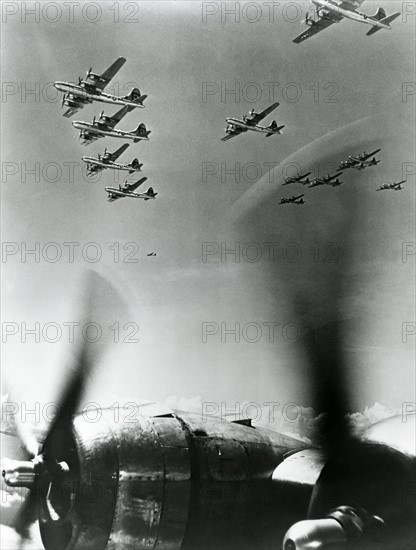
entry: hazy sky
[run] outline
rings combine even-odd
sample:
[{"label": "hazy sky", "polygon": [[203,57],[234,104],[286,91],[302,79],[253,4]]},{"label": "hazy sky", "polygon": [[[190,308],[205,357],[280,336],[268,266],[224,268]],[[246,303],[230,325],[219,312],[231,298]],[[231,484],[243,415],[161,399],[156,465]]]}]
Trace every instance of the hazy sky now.
[{"label": "hazy sky", "polygon": [[[286,254],[288,243],[296,242],[309,262],[283,261],[282,278],[304,276],[311,262],[309,254],[322,253],[338,234],[337,216],[356,208],[358,226],[353,229],[355,252],[348,278],[354,283],[345,299],[351,306],[354,325],[345,343],[360,392],[354,406],[360,409],[377,401],[400,409],[402,401],[414,401],[414,335],[402,343],[402,323],[414,323],[414,255],[402,262],[402,243],[414,243],[414,175],[409,175],[404,192],[374,192],[381,183],[402,179],[403,163],[414,173],[414,132],[404,122],[414,120],[414,95],[403,98],[403,83],[415,81],[414,17],[396,19],[392,29],[367,38],[368,27],[345,20],[299,46],[291,42],[300,32],[309,2],[299,2],[303,17],[277,3],[273,22],[263,1],[250,8],[237,2],[241,20],[221,12],[221,3],[181,2],[147,2],[119,4],[118,23],[112,2],[102,3],[96,24],[94,8],[83,17],[80,7],[75,7],[71,23],[67,7],[58,22],[53,6],[36,21],[29,14],[23,23],[21,10],[8,16],[2,30],[3,102],[2,107],[2,240],[13,254],[2,258],[2,323],[16,323],[19,333],[10,336],[3,348],[3,371],[16,381],[24,399],[35,391],[40,400],[52,399],[65,366],[68,338],[64,322],[76,321],[80,304],[76,297],[85,270],[92,267],[112,282],[129,303],[130,312],[119,319],[112,303],[106,305],[105,333],[114,322],[139,324],[139,343],[114,344],[88,395],[96,401],[141,397],[164,400],[170,395],[230,403],[248,401],[310,404],[305,389],[305,357],[292,332],[291,294],[272,295],[267,259],[250,263],[245,243],[255,241],[265,253],[264,242],[279,242]],[[115,181],[109,170],[95,183],[81,174],[81,156],[118,148],[124,141],[107,138],[83,148],[70,120],[91,120],[95,114],[116,112],[116,108],[105,104],[90,105],[69,120],[62,117],[61,99],[49,83],[56,80],[75,81],[90,68],[102,73],[119,55],[128,59],[114,80],[117,92],[127,94],[134,82],[147,97],[145,109],[135,109],[118,126],[130,130],[143,121],[151,131],[150,141],[131,145],[120,160],[127,162],[135,155],[144,163],[143,173],[158,194],[156,201],[122,200],[109,204],[103,187]],[[348,171],[343,188],[309,189],[304,207],[277,207],[278,197],[304,190],[299,186],[280,187],[285,159],[302,163],[296,152],[316,142],[305,163],[326,174],[325,163],[379,144],[383,146],[382,163],[360,175]],[[223,144],[225,117],[242,115],[253,107],[261,111],[273,101],[282,103],[270,118],[285,126],[282,136],[243,135]],[[64,331],[57,344],[29,336],[26,343],[21,342],[22,323],[35,324],[57,323]],[[335,266],[314,262],[314,276],[305,277],[306,293],[321,297],[325,282],[320,276]],[[276,207],[273,227],[270,201],[264,218],[255,198],[265,187]],[[252,200],[256,214],[234,227],[235,208],[249,212]],[[221,334],[221,322],[229,328],[240,322],[241,342],[235,343],[232,335]],[[240,242],[239,263],[229,254],[221,261],[221,243],[231,250]],[[41,250],[38,263],[30,254],[21,262],[22,248],[33,248],[38,241]],[[93,241],[96,245],[85,250],[93,259],[98,250],[102,257],[93,264],[83,257],[82,248]],[[375,115],[370,121],[337,134],[339,128]],[[366,1],[361,8],[367,13],[375,13],[380,2]],[[59,249],[63,257],[54,263],[43,257]],[[218,332],[203,339],[203,322]],[[398,2],[381,2],[389,14],[395,10]],[[70,262],[68,242],[75,243],[75,260]],[[269,183],[269,168],[279,163],[273,182]],[[278,323],[274,337],[270,343],[270,323]],[[204,242],[209,244],[210,255],[203,259]],[[41,178],[23,171],[37,168]],[[220,10],[203,18],[203,10]],[[332,131],[330,139],[315,140]],[[68,163],[75,163],[72,179]]]}]

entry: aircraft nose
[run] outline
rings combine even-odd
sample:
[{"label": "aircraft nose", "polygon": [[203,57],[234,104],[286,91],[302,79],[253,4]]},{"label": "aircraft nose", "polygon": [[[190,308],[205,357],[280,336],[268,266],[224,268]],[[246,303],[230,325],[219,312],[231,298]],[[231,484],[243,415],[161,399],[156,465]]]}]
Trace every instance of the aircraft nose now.
[{"label": "aircraft nose", "polygon": [[65,83],[58,81],[56,82],[54,82],[54,87],[59,90],[62,91],[63,91],[63,84]]}]

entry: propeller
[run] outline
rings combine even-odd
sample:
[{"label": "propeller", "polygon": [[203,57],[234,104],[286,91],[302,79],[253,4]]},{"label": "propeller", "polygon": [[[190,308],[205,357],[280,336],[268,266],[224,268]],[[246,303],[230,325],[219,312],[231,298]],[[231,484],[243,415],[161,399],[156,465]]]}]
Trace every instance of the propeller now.
[{"label": "propeller", "polygon": [[90,78],[92,70],[92,67],[90,67],[87,73],[86,77],[87,79]]},{"label": "propeller", "polygon": [[102,110],[100,114],[100,119],[103,119],[104,117],[104,110]]},{"label": "propeller", "polygon": [[[61,391],[57,392],[56,413],[41,438],[30,425],[19,420],[19,414],[13,417],[16,429],[16,434],[23,450],[23,460],[18,461],[5,459],[2,466],[2,476],[7,485],[14,487],[26,487],[29,491],[14,520],[13,526],[20,535],[23,541],[29,537],[29,529],[38,516],[38,499],[44,497],[46,487],[51,501],[51,492],[56,491],[55,500],[64,502],[56,507],[62,517],[66,514],[65,500],[68,490],[65,486],[65,481],[71,481],[72,486],[76,486],[77,471],[69,457],[62,461],[62,448],[70,455],[68,438],[71,433],[72,419],[79,409],[87,381],[99,362],[110,341],[109,336],[94,343],[83,337],[76,344],[76,349],[72,361],[66,371],[66,378]],[[121,304],[121,309],[124,310],[124,303],[108,282],[96,273],[89,272],[86,284],[81,326],[92,321],[101,321],[99,326],[106,326],[108,307],[111,300],[111,309]],[[104,313],[106,320],[101,319]]]},{"label": "propeller", "polygon": [[94,114],[93,121],[93,125],[94,125],[96,121],[96,117]]},{"label": "propeller", "polygon": [[80,86],[82,83],[82,79],[79,75],[78,80],[78,85]]}]

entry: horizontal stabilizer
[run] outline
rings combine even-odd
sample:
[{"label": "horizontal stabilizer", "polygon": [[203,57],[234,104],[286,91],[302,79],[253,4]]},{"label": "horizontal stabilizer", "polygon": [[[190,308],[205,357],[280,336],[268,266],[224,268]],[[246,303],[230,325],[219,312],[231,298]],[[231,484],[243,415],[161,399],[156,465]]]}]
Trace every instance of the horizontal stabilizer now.
[{"label": "horizontal stabilizer", "polygon": [[[381,23],[388,25],[394,20],[401,15],[401,11],[391,15],[385,18],[380,20],[380,24]],[[367,36],[369,36],[377,32],[383,28],[381,27],[374,26],[367,32]]]}]

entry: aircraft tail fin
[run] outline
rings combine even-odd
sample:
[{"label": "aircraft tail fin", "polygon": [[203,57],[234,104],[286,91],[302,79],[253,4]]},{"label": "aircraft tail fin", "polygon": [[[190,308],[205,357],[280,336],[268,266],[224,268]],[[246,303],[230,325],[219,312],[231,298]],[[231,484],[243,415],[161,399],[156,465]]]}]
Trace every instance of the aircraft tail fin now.
[{"label": "aircraft tail fin", "polygon": [[144,123],[141,123],[134,131],[134,133],[138,136],[147,138],[151,131],[147,131],[146,127]]},{"label": "aircraft tail fin", "polygon": [[144,199],[145,201],[151,199],[149,198],[154,198],[159,193],[155,193],[152,187],[149,187],[146,193],[149,197]]},{"label": "aircraft tail fin", "polygon": [[269,129],[273,131],[268,133],[267,132],[266,137],[270,137],[270,136],[280,132],[285,126],[281,126],[279,127],[276,122],[277,121],[273,121],[267,129]]},{"label": "aircraft tail fin", "polygon": [[[382,23],[389,26],[390,23],[394,20],[401,15],[401,12],[397,12],[389,16],[382,19],[377,19]],[[368,36],[372,35],[382,29],[382,27],[373,26],[367,33],[367,37]]]},{"label": "aircraft tail fin", "polygon": [[387,15],[385,11],[382,7],[380,7],[377,12],[377,13],[371,18],[375,20],[379,20],[379,21],[387,17]]},{"label": "aircraft tail fin", "polygon": [[131,92],[122,98],[130,101],[137,102],[138,99],[141,98],[141,93],[139,89],[140,88],[135,87],[130,91]]}]

